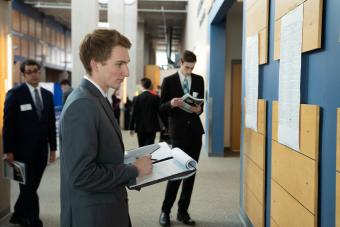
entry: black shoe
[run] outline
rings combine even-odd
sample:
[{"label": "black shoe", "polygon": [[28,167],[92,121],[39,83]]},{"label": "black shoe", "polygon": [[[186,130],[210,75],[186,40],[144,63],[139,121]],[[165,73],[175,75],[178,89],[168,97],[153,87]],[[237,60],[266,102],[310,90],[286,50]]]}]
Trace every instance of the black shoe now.
[{"label": "black shoe", "polygon": [[192,219],[191,218],[188,213],[177,213],[177,220],[181,222],[186,225],[191,226],[193,226],[197,223]]},{"label": "black shoe", "polygon": [[170,217],[169,213],[161,212],[159,219],[159,224],[162,226],[170,226]]},{"label": "black shoe", "polygon": [[14,213],[10,219],[9,222],[12,224],[17,224],[23,226],[30,226],[30,223],[28,219],[20,216],[15,213]]},{"label": "black shoe", "polygon": [[39,219],[35,219],[31,221],[31,226],[34,227],[43,227],[43,222]]}]

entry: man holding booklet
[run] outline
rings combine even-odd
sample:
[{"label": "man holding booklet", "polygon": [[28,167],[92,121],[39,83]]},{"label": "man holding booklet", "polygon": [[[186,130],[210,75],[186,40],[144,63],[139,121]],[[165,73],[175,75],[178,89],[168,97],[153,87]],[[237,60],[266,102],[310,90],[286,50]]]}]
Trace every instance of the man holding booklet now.
[{"label": "man holding booklet", "polygon": [[[196,56],[193,52],[186,50],[181,57],[181,66],[178,72],[168,77],[164,78],[162,86],[160,111],[169,119],[169,134],[173,148],[178,147],[195,160],[198,161],[202,143],[202,135],[204,131],[199,115],[203,112],[204,82],[203,77],[192,73],[196,62]],[[188,211],[195,178],[195,175],[183,180],[168,181],[159,221],[162,226],[170,226],[170,213],[180,185],[183,181],[182,190],[178,204],[177,219],[187,225],[195,225],[195,221],[190,218]]]}]

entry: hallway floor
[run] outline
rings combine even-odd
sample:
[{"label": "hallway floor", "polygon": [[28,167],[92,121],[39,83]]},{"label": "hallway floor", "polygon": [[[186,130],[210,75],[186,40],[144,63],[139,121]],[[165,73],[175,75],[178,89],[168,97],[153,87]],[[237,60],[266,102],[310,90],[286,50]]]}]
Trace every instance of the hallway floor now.
[{"label": "hallway floor", "polygon": [[[198,168],[199,168],[197,175],[189,212],[194,220],[197,222],[196,226],[201,227],[237,227],[242,226],[238,215],[239,211],[239,200],[240,170],[239,157],[235,156],[222,158],[216,157],[208,157],[206,153],[202,151]],[[158,220],[161,205],[165,190],[166,182],[144,188],[140,191],[129,191],[129,206],[133,227],[159,227]],[[45,172],[42,182],[39,189],[40,205],[40,215],[45,227],[59,227],[59,216],[60,212],[59,189],[60,182],[59,175],[59,160],[57,162],[49,166]],[[132,138],[127,131],[123,131],[123,135],[126,149],[131,149],[137,147],[137,140],[136,135]],[[12,182],[11,189],[11,199],[12,207],[15,202],[18,194],[18,185]],[[176,220],[177,202],[172,209],[171,218],[172,226],[185,226]],[[0,222],[0,227],[16,227],[8,223],[9,216]]]}]

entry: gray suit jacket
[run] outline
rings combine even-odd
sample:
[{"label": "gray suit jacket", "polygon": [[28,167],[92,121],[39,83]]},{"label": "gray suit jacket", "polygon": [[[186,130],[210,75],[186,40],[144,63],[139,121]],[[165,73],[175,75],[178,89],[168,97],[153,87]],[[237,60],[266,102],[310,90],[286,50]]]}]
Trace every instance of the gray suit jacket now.
[{"label": "gray suit jacket", "polygon": [[98,89],[91,83],[84,79],[81,84],[68,98],[62,112],[60,124],[60,142],[61,154],[60,158],[61,184],[61,227],[112,227],[116,226],[123,227],[129,226],[129,219],[127,199],[127,194],[125,186],[134,183],[138,174],[136,167],[123,164],[124,156],[124,148],[122,140],[121,133],[113,113],[112,109]]}]

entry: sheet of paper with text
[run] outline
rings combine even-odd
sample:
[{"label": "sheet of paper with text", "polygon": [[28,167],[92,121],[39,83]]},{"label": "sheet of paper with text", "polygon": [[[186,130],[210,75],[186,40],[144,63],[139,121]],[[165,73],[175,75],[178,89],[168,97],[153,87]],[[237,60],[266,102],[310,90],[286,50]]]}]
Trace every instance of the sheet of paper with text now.
[{"label": "sheet of paper with text", "polygon": [[259,60],[258,54],[259,55],[258,49],[259,47],[258,34],[247,38],[246,48],[245,71],[245,83],[246,89],[245,94],[246,98],[245,111],[245,127],[253,129],[255,131],[257,131],[257,112],[258,92],[259,68],[258,64]]},{"label": "sheet of paper with text", "polygon": [[279,84],[279,89],[278,128],[278,138],[279,142],[295,150],[299,151],[299,130],[300,108],[300,91],[301,69],[301,59],[302,37],[303,15],[303,3],[282,18],[281,29],[280,52]]}]

